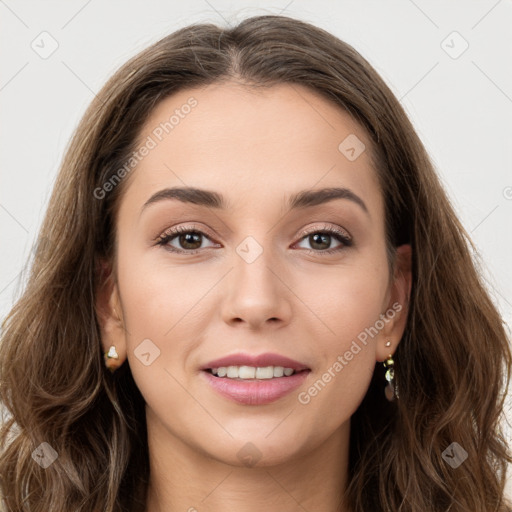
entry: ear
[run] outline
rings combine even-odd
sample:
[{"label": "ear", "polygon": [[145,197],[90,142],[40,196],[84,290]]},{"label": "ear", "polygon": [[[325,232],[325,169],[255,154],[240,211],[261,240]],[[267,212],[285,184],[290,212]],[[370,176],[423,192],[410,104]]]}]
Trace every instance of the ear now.
[{"label": "ear", "polygon": [[[394,353],[404,333],[409,309],[409,305],[412,282],[412,250],[411,245],[407,244],[401,246],[396,249],[396,256],[394,270],[394,274],[390,285],[389,296],[386,309],[382,316],[384,326],[381,331],[377,342],[376,353],[376,359],[381,362],[386,360],[388,356]],[[385,346],[386,342],[392,343],[389,347]]]},{"label": "ear", "polygon": [[108,360],[112,370],[120,366],[126,359],[127,348],[126,339],[126,334],[119,295],[118,288],[111,266],[105,262],[101,262],[98,267],[97,275],[98,279],[97,293],[95,299],[95,309],[100,329],[102,349],[103,354],[109,351],[110,347],[114,345],[119,358],[118,360],[112,359]]}]

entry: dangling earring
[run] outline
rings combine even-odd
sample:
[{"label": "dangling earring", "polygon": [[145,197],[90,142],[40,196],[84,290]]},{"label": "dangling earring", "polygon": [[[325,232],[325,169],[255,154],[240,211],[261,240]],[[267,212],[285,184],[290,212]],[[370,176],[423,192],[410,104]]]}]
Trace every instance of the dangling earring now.
[{"label": "dangling earring", "polygon": [[112,374],[119,366],[119,356],[114,345],[112,345],[107,352],[104,353],[105,364],[106,366],[110,371]]},{"label": "dangling earring", "polygon": [[[383,364],[384,367],[387,368],[385,375],[386,380],[388,383],[385,388],[385,395],[388,401],[392,401],[396,398],[399,399],[398,391],[398,387],[394,380],[394,361],[390,353],[387,359]],[[385,345],[388,347],[392,344],[388,341]]]}]

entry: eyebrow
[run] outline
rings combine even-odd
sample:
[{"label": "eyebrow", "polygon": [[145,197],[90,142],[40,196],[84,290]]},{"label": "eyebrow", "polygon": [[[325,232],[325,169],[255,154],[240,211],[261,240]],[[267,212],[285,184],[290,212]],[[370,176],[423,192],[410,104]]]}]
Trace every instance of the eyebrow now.
[{"label": "eyebrow", "polygon": [[[216,209],[228,209],[229,203],[223,195],[214,191],[192,187],[175,187],[163,189],[154,194],[146,201],[141,210],[141,214],[150,205],[166,200],[177,200],[183,202]],[[288,211],[296,209],[302,209],[319,205],[338,199],[344,199],[349,200],[360,206],[362,210],[369,214],[368,208],[362,199],[352,191],[350,189],[338,187],[331,187],[321,189],[300,191],[290,196],[287,203]]]}]

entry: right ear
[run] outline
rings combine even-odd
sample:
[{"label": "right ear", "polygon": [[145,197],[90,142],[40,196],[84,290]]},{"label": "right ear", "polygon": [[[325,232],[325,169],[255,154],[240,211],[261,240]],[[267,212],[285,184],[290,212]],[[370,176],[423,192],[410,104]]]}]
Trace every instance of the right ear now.
[{"label": "right ear", "polygon": [[95,300],[95,309],[100,329],[101,338],[101,342],[104,354],[109,351],[110,347],[114,346],[116,351],[119,356],[119,360],[109,359],[109,363],[114,370],[125,362],[127,353],[126,332],[123,321],[122,310],[117,284],[110,264],[103,261],[97,267],[98,284]]}]

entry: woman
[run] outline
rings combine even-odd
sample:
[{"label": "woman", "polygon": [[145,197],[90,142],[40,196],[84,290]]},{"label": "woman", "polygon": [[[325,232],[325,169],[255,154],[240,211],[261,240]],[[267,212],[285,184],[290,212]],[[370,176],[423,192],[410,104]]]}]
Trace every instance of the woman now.
[{"label": "woman", "polygon": [[287,17],[259,16],[226,30],[207,23],[178,30],[131,59],[104,86],[85,114],[65,156],[43,224],[27,288],[4,323],[1,347],[1,399],[12,415],[2,428],[1,485],[6,510],[157,511],[279,510],[342,511],[510,511],[504,497],[505,469],[511,458],[499,424],[512,358],[502,321],[471,259],[471,243],[448,201],[423,146],[397,100],[373,68],[352,47],[320,29]]}]

